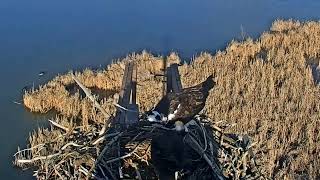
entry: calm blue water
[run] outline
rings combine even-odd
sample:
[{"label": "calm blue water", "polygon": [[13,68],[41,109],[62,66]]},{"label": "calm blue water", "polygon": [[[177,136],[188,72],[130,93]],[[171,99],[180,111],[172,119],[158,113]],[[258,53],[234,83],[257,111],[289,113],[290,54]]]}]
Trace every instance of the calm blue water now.
[{"label": "calm blue water", "polygon": [[[0,7],[0,110],[0,179],[31,179],[31,173],[18,170],[12,166],[12,155],[16,150],[17,146],[25,146],[29,132],[45,122],[45,117],[31,114],[21,106],[11,103],[21,99],[21,88],[27,85],[43,83],[58,73],[62,73],[72,69],[79,69],[87,66],[96,67],[110,63],[111,59],[125,56],[129,53],[146,49],[156,54],[166,54],[171,51],[177,51],[182,57],[187,59],[202,51],[214,52],[219,49],[223,49],[232,39],[239,39],[241,35],[241,27],[250,37],[258,37],[262,32],[267,30],[276,18],[292,18],[302,20],[320,20],[320,1],[314,0],[201,0],[89,0],[0,0]],[[38,71],[49,71],[43,79],[38,77]]]}]

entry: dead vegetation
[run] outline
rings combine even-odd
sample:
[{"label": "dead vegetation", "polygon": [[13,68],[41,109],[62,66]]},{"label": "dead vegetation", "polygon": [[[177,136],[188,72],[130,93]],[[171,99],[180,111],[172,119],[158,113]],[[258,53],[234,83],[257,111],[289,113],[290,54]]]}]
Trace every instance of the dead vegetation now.
[{"label": "dead vegetation", "polygon": [[[253,147],[253,151],[264,175],[273,179],[320,179],[320,173],[320,119],[320,106],[318,102],[320,97],[320,90],[317,84],[319,80],[318,71],[320,56],[320,22],[307,22],[303,23],[291,20],[287,21],[276,20],[273,24],[270,32],[264,32],[258,40],[249,39],[243,42],[231,42],[225,51],[218,51],[214,56],[205,52],[194,59],[188,64],[183,64],[179,69],[184,87],[195,85],[205,79],[208,75],[213,74],[216,78],[217,85],[208,98],[205,113],[214,121],[224,121],[237,124],[229,130],[230,133],[249,134],[257,145]],[[67,87],[74,83],[70,74],[60,75],[37,90],[24,93],[24,105],[32,111],[45,113],[52,109],[57,110],[62,118],[56,121],[71,129],[77,128],[84,128],[86,132],[90,132],[87,121],[93,121],[99,124],[103,124],[104,116],[94,108],[92,102],[82,96],[80,92],[71,92]],[[143,54],[134,54],[112,64],[102,71],[96,72],[87,69],[75,75],[86,87],[118,92],[124,70],[124,63],[130,59],[137,61],[139,71],[138,76],[137,99],[142,112],[149,109],[161,99],[161,80],[152,76],[161,72],[163,57],[156,57],[143,51]],[[54,139],[60,136],[59,132],[42,129],[32,134],[29,143],[33,146],[45,143],[49,139]],[[117,93],[113,93],[100,100],[100,103],[110,116],[115,112],[114,102],[117,97]],[[175,53],[168,57],[168,62],[180,62],[179,58]]]}]

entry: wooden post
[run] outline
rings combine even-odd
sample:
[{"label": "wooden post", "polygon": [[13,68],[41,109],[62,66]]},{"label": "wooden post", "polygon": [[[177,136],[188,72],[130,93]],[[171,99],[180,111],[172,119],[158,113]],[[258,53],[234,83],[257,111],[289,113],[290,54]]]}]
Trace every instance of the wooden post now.
[{"label": "wooden post", "polygon": [[166,93],[168,93],[172,91],[172,70],[171,66],[167,68],[166,71],[166,81],[167,79],[166,84],[167,87],[166,88]]},{"label": "wooden post", "polygon": [[180,92],[182,90],[182,86],[180,76],[178,69],[178,64],[173,64],[171,65],[172,79],[172,88],[173,92]]},{"label": "wooden post", "polygon": [[133,68],[132,74],[131,87],[131,91],[130,89],[131,95],[131,102],[129,103],[127,108],[131,111],[129,111],[126,114],[126,126],[129,126],[133,124],[138,122],[139,116],[139,108],[136,101],[136,97],[137,91],[136,93],[137,85],[137,67],[134,63]]},{"label": "wooden post", "polygon": [[[124,75],[122,79],[122,84],[119,96],[118,104],[121,108],[117,109],[115,120],[113,124],[113,129],[111,130],[119,131],[120,129],[124,129],[133,124],[138,122],[139,110],[138,106],[136,103],[136,96],[137,74],[137,68],[134,63],[131,61],[126,64],[126,66],[124,71]],[[117,179],[121,178],[122,174],[121,169],[121,162],[115,162],[111,165],[118,167],[119,171],[117,172],[110,172],[109,166],[105,162],[105,158],[110,156],[111,154],[106,154],[106,149],[111,147],[107,144],[102,151],[97,160],[96,165],[101,168],[97,170],[103,174],[108,174],[108,178]],[[121,151],[121,146],[119,142],[115,145],[112,155],[112,156],[116,156],[120,157],[122,152]],[[115,137],[120,139],[120,136]],[[99,166],[100,163],[103,166]],[[114,139],[115,141],[119,139]]]},{"label": "wooden post", "polygon": [[163,61],[163,70],[162,68],[163,74],[163,97],[166,95],[167,91],[167,83],[168,81],[167,76],[168,78],[167,73],[167,58],[164,58]]},{"label": "wooden post", "polygon": [[127,104],[129,104],[130,98],[132,75],[133,68],[133,64],[134,63],[130,62],[126,65],[125,69],[124,74],[122,81],[122,86],[121,88],[119,101],[118,103],[122,106],[126,108]]},{"label": "wooden post", "polygon": [[175,92],[180,92],[182,90],[182,86],[180,76],[178,69],[178,64],[172,64],[171,66],[167,68],[167,74],[166,72],[167,80],[167,93],[172,91]]},{"label": "wooden post", "polygon": [[136,95],[137,75],[137,70],[136,66],[133,62],[129,62],[126,66],[122,82],[122,88],[121,86],[120,96],[118,104],[124,108],[123,110],[117,111],[117,119],[120,124],[121,128],[126,128],[130,125],[135,123],[138,121],[139,111],[138,105],[136,103]]},{"label": "wooden post", "polygon": [[134,65],[133,70],[132,81],[131,86],[132,88],[131,101],[132,104],[136,104],[136,94],[137,78],[137,67],[138,66]]}]

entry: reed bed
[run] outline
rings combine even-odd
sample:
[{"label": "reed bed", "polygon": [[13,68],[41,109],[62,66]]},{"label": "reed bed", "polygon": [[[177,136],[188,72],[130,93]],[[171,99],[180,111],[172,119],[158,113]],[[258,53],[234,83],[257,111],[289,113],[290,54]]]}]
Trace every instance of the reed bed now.
[{"label": "reed bed", "polygon": [[[285,21],[277,20],[272,25],[269,31],[263,33],[259,39],[255,40],[249,39],[240,42],[232,41],[224,51],[217,51],[215,55],[204,53],[192,59],[190,63],[182,63],[177,54],[173,53],[168,57],[154,56],[146,52],[130,55],[122,60],[118,60],[111,64],[104,70],[96,72],[88,69],[76,73],[76,77],[88,88],[98,88],[104,90],[111,90],[115,93],[99,101],[110,115],[114,115],[115,108],[112,104],[117,98],[126,61],[132,60],[136,61],[138,66],[138,78],[137,97],[141,112],[151,109],[160,99],[162,86],[161,80],[154,77],[154,74],[161,74],[162,59],[167,57],[168,63],[181,62],[179,69],[182,81],[183,87],[188,87],[199,83],[212,73],[216,79],[217,84],[210,94],[204,111],[206,115],[214,121],[225,121],[229,123],[236,123],[235,127],[228,129],[228,133],[248,134],[257,144],[252,148],[264,176],[274,179],[320,179],[320,173],[320,106],[318,102],[320,97],[319,81],[320,41],[320,22],[300,22],[292,20]],[[68,127],[85,126],[87,121],[94,121],[100,124],[104,123],[104,118],[80,92],[72,93],[66,88],[74,83],[70,74],[58,76],[46,84],[33,91],[26,92],[23,97],[25,106],[31,111],[44,113],[54,109],[63,117],[60,122]],[[42,136],[55,136],[54,131],[40,130],[33,134],[29,142],[32,145],[42,142]]]}]

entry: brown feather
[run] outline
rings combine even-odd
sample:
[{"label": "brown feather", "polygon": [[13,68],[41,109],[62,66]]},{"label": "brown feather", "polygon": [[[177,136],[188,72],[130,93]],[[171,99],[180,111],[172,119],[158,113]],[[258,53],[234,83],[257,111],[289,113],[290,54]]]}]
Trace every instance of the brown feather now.
[{"label": "brown feather", "polygon": [[[173,114],[176,109],[177,111],[175,118],[171,120],[174,121],[179,120],[184,122],[185,123],[195,116],[197,114],[204,108],[206,100],[209,94],[209,90],[213,87],[215,83],[212,79],[212,76],[209,76],[206,81],[195,86],[183,89],[182,90],[181,92],[175,93],[171,92],[167,94],[164,98],[162,98],[155,108],[155,110],[167,116],[170,114]],[[177,109],[179,105],[180,103],[180,105],[179,109]]]}]

